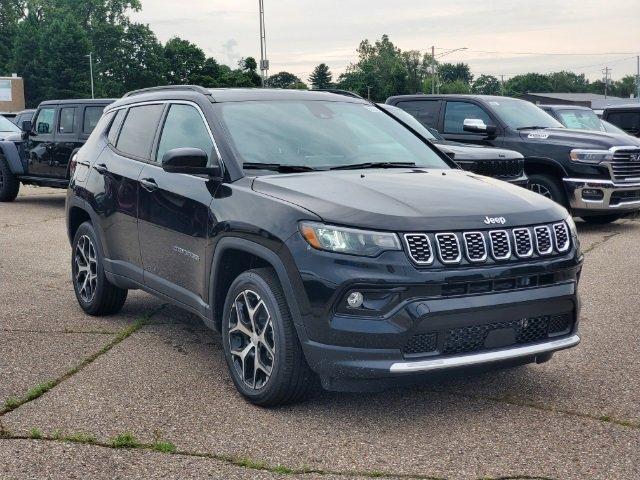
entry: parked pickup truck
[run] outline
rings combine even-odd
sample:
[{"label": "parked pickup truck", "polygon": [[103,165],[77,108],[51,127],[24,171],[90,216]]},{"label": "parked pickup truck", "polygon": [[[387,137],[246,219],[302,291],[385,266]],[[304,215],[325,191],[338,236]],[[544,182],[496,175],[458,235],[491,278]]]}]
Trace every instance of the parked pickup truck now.
[{"label": "parked pickup truck", "polygon": [[66,188],[70,177],[70,166],[73,155],[86,141],[102,115],[104,108],[114,101],[106,99],[83,99],[81,100],[54,100],[42,102],[33,116],[33,121],[26,120],[10,131],[4,132],[0,131],[0,202],[12,201],[16,198],[21,183],[40,186]]},{"label": "parked pickup truck", "polygon": [[565,127],[575,129],[597,131],[625,135],[628,133],[609,122],[600,118],[595,111],[588,107],[573,105],[537,105],[542,109],[558,121]]},{"label": "parked pickup truck", "polygon": [[400,107],[413,115],[426,126],[437,129],[445,139],[466,143],[493,146],[516,150],[525,157],[525,172],[529,178],[529,188],[571,209],[574,216],[578,216],[590,223],[608,223],[640,208],[640,141],[630,136],[566,128],[551,116],[530,102],[501,96],[465,95],[421,95],[391,96],[386,103]]},{"label": "parked pickup truck", "polygon": [[528,184],[528,180],[524,171],[524,157],[516,151],[477,145],[469,145],[444,139],[437,130],[428,128],[407,112],[395,106],[383,104],[378,104],[381,108],[398,120],[414,130],[422,137],[432,143],[440,150],[456,162],[463,170],[505,181],[526,188]]},{"label": "parked pickup truck", "polygon": [[634,104],[612,106],[605,108],[602,115],[602,119],[607,121],[626,131],[628,134],[636,137],[640,137],[640,103]]}]

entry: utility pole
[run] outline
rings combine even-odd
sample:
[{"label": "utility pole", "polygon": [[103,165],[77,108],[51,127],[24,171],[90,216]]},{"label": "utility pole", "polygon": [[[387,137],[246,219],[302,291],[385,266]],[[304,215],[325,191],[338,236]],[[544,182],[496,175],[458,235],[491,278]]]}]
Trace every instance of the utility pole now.
[{"label": "utility pole", "polygon": [[367,98],[370,102],[370,94],[371,86],[367,85]]},{"label": "utility pole", "polygon": [[640,55],[638,55],[637,58],[637,65],[636,84],[636,99],[639,103],[640,101]]},{"label": "utility pole", "polygon": [[87,55],[86,55],[89,59],[90,72],[91,90],[91,98],[93,99],[95,98],[94,93],[94,80],[93,76],[92,59],[92,52],[91,52]]},{"label": "utility pole", "polygon": [[436,71],[435,50],[435,46],[432,46],[431,48],[432,64],[431,69],[432,67],[432,94],[435,94],[436,74],[437,70]]},{"label": "utility pole", "polygon": [[501,74],[500,77],[501,77],[500,94],[503,95],[504,95],[504,74]]},{"label": "utility pole", "polygon": [[604,94],[606,100],[608,93],[608,87],[610,76],[611,69],[609,67],[605,67],[602,71],[604,75]]},{"label": "utility pole", "polygon": [[259,4],[259,13],[260,35],[261,58],[260,63],[261,76],[262,88],[266,87],[268,78],[269,62],[267,58],[266,43],[266,37],[264,17],[264,9],[263,0],[258,0]]}]

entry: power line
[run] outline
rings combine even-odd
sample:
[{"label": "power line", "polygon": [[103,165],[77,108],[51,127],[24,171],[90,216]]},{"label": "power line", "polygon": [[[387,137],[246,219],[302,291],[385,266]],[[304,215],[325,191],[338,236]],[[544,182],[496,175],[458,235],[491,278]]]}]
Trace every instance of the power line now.
[{"label": "power line", "polygon": [[[541,52],[520,52],[498,51],[474,50],[470,49],[466,52],[492,54],[524,55],[554,56],[597,56],[604,55],[602,56],[613,55],[637,55],[637,52],[589,52],[591,53],[583,52],[579,53]],[[448,48],[440,47],[434,47],[438,50],[448,50]]]}]

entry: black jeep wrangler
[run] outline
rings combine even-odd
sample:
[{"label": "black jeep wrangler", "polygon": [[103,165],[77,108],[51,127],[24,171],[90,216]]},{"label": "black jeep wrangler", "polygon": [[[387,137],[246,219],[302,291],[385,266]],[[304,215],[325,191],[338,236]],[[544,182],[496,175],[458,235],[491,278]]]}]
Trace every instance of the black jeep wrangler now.
[{"label": "black jeep wrangler", "polygon": [[11,132],[0,132],[0,202],[13,201],[18,194],[20,183],[41,186],[66,188],[69,180],[71,160],[76,151],[86,142],[101,116],[103,109],[114,100],[102,99],[83,99],[79,100],[55,100],[42,102],[33,114],[33,120],[24,120]]},{"label": "black jeep wrangler", "polygon": [[236,389],[256,404],[272,405],[301,399],[319,377],[324,387],[336,390],[375,389],[465,367],[503,366],[550,360],[552,352],[577,345],[579,310],[577,286],[583,259],[572,219],[561,205],[522,188],[459,169],[443,152],[366,100],[332,93],[268,89],[211,89],[184,86],[138,90],[109,106],[86,144],[79,151],[67,193],[66,214],[69,239],[72,245],[72,279],[78,302],[87,314],[104,315],[119,311],[130,289],[142,289],[197,314],[208,326],[220,330],[226,360]]},{"label": "black jeep wrangler", "polygon": [[437,129],[444,138],[459,142],[500,147],[520,152],[525,157],[525,170],[529,180],[529,188],[571,209],[573,214],[591,223],[608,223],[640,208],[640,141],[630,136],[565,128],[562,124],[530,102],[507,97],[474,95],[407,95],[390,97],[386,104],[395,105],[410,113],[426,126]]}]

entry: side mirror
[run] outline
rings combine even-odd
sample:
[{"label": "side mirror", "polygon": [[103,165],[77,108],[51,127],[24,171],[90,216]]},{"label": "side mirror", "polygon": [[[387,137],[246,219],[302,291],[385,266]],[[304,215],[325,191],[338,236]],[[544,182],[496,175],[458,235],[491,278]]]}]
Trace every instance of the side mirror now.
[{"label": "side mirror", "polygon": [[476,119],[466,118],[463,123],[463,130],[467,132],[474,133],[484,134],[489,137],[495,136],[497,129],[496,125],[486,125],[482,119]]},{"label": "side mirror", "polygon": [[213,178],[222,178],[222,170],[219,164],[212,165],[208,165],[208,156],[203,150],[196,148],[177,148],[168,151],[163,155],[162,162],[162,168],[167,172],[173,173],[194,174],[202,174],[207,175]]},{"label": "side mirror", "polygon": [[22,131],[25,132],[29,132],[31,131],[33,126],[31,121],[27,120],[23,121],[22,120],[21,127]]}]

